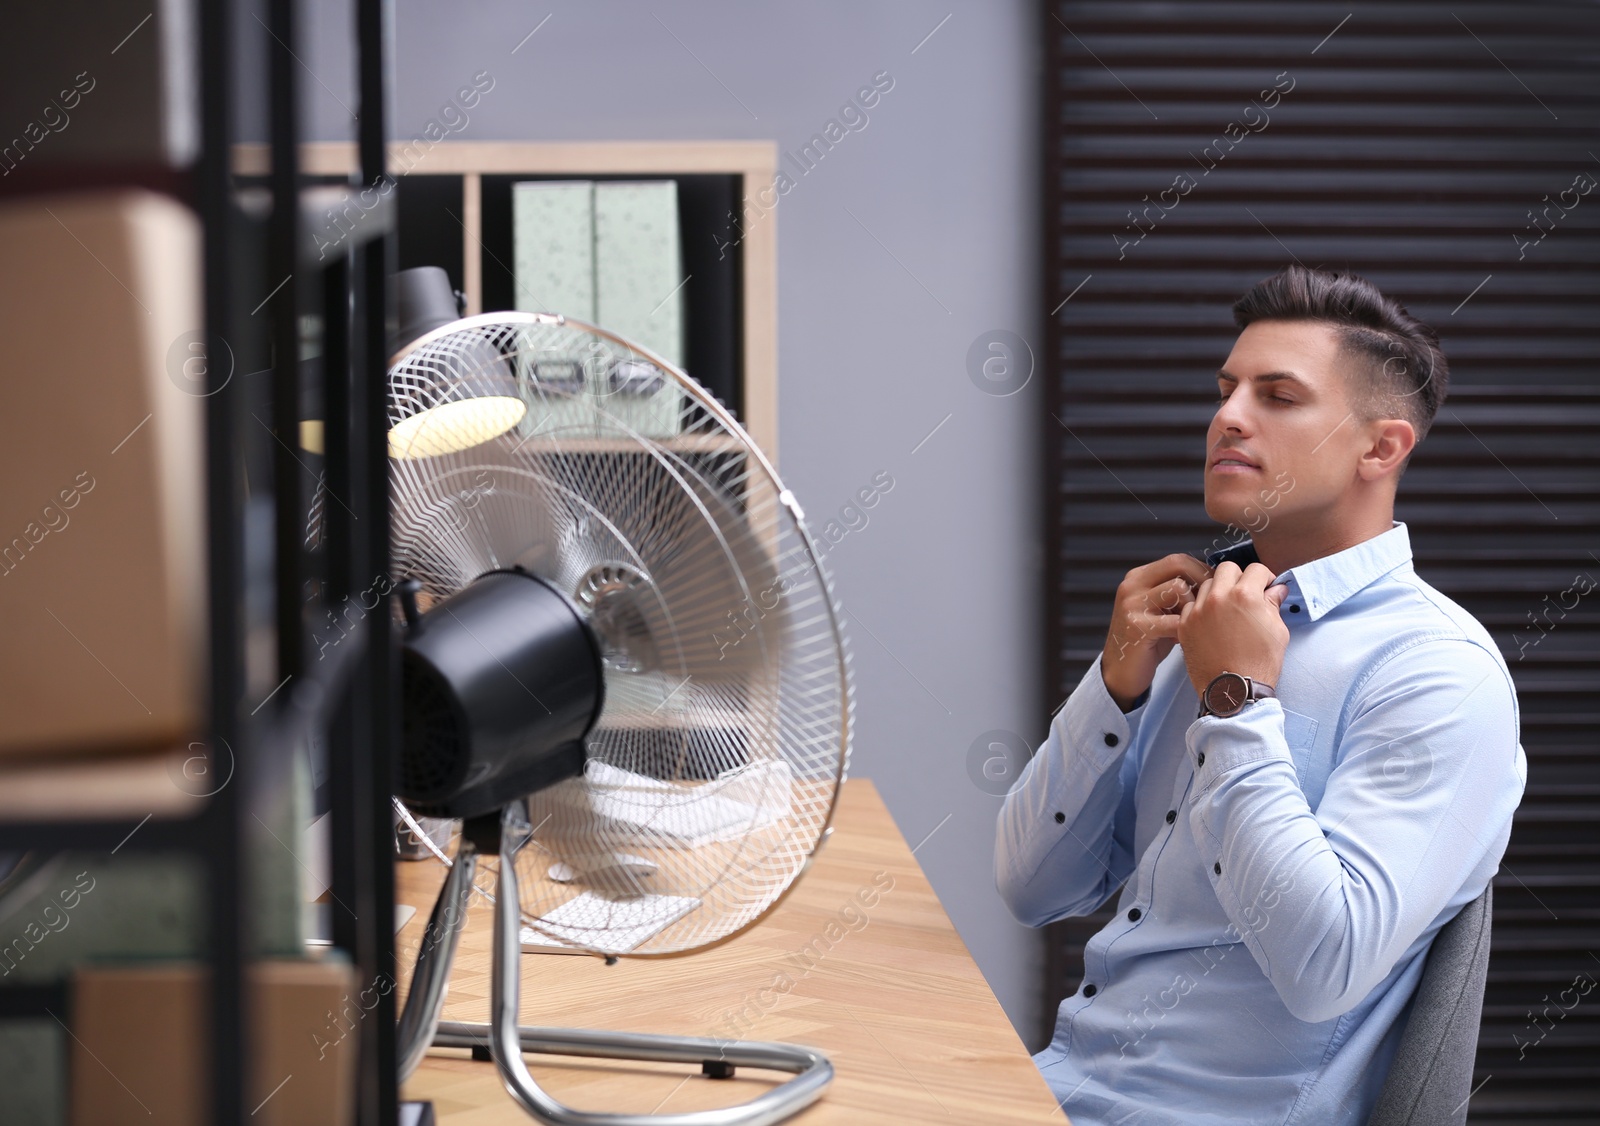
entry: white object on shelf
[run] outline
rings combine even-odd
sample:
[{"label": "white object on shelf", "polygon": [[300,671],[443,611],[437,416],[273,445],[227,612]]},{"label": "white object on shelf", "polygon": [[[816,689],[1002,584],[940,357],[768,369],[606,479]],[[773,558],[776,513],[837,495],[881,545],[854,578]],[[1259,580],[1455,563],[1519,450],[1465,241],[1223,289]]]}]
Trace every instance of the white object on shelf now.
[{"label": "white object on shelf", "polygon": [[[518,311],[556,312],[597,325],[636,342],[681,369],[684,355],[685,284],[676,180],[605,182],[564,180],[519,182],[512,185],[515,303]],[[537,381],[581,381],[590,398],[621,426],[649,437],[668,437],[681,432],[682,392],[651,363],[635,355],[551,355],[520,363],[519,377],[530,390]],[[548,429],[569,434],[605,430],[603,423],[578,399],[546,399],[530,393],[530,411],[520,431],[525,435]]]},{"label": "white object on shelf", "polygon": [[[623,336],[680,368],[684,365],[685,284],[676,180],[598,182],[594,188],[595,325]],[[600,373],[600,393],[606,412],[630,428],[649,437],[667,437],[681,432],[682,395],[674,382],[623,361]]]},{"label": "white object on shelf", "polygon": [[595,252],[594,183],[588,180],[519,182],[512,185],[515,310],[533,312],[556,312],[591,322],[595,319]]},{"label": "white object on shelf", "polygon": [[[514,304],[517,311],[557,313],[591,323],[596,317],[595,276],[594,183],[589,180],[523,181],[512,185]],[[597,431],[593,402],[595,365],[582,356],[540,352],[535,345],[532,355],[519,355],[517,376],[530,408],[518,428],[524,437],[549,430],[568,435],[594,435]],[[544,396],[536,388],[540,381],[552,386],[556,393]]]}]

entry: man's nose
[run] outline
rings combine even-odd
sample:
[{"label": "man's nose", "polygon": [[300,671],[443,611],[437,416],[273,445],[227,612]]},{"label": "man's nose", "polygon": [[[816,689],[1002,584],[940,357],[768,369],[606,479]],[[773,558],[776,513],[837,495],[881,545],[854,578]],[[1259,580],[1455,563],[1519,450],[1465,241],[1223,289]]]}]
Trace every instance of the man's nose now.
[{"label": "man's nose", "polygon": [[1231,431],[1248,432],[1250,426],[1248,412],[1240,404],[1241,394],[1236,392],[1218,407],[1213,419],[1212,428],[1218,431]]}]

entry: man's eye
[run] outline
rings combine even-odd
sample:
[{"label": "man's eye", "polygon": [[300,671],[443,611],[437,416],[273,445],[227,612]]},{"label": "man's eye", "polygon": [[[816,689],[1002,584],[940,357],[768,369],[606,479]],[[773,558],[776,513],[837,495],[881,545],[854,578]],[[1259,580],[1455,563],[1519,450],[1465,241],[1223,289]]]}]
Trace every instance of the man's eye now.
[{"label": "man's eye", "polygon": [[1292,403],[1295,401],[1287,397],[1277,396],[1270,396],[1269,398],[1273,401],[1284,403]]}]

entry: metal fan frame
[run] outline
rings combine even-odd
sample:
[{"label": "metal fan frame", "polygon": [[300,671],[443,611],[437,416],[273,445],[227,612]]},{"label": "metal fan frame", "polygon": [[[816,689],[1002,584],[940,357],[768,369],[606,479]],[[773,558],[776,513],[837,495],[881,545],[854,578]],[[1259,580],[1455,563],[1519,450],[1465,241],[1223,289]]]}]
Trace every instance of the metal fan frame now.
[{"label": "metal fan frame", "polygon": [[[690,950],[617,953],[618,958],[673,958],[712,949],[751,930],[782,903],[808,870],[811,862],[830,834],[842,784],[847,772],[853,722],[853,687],[844,635],[832,597],[832,586],[800,505],[765,454],[731,412],[677,366],[624,337],[587,322],[553,313],[509,311],[474,315],[436,328],[395,352],[389,361],[390,368],[432,341],[467,329],[508,325],[563,325],[601,337],[651,362],[677,382],[682,391],[744,445],[746,451],[777,486],[777,501],[789,510],[825,596],[822,600],[831,630],[840,640],[837,659],[845,706],[839,736],[838,765],[831,797],[814,845],[786,887],[766,907],[738,929]],[[607,423],[657,458],[675,478],[693,469],[682,464],[667,440],[644,436],[613,415]],[[688,489],[692,501],[698,506],[701,500]],[[537,920],[530,917],[525,921],[537,930]]]}]

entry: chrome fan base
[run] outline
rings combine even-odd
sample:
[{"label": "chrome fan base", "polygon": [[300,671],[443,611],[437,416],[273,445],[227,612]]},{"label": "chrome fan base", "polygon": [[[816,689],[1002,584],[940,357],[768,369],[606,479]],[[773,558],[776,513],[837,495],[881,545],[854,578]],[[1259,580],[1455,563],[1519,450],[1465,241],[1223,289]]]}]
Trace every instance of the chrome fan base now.
[{"label": "chrome fan base", "polygon": [[[430,916],[398,1028],[399,1077],[402,1082],[413,1074],[430,1046],[489,1050],[508,1092],[531,1118],[551,1126],[769,1126],[789,1118],[820,1098],[834,1077],[828,1057],[811,1048],[780,1043],[524,1026],[516,1024],[520,1005],[521,923],[514,845],[507,838],[501,860],[495,905],[491,979],[491,1022],[484,1024],[440,1020],[451,966],[464,925],[479,853],[464,838]],[[700,1064],[704,1075],[728,1079],[739,1066],[792,1073],[794,1077],[745,1103],[717,1109],[669,1114],[602,1113],[578,1110],[559,1102],[539,1086],[522,1057],[524,1052],[592,1058]]]}]

